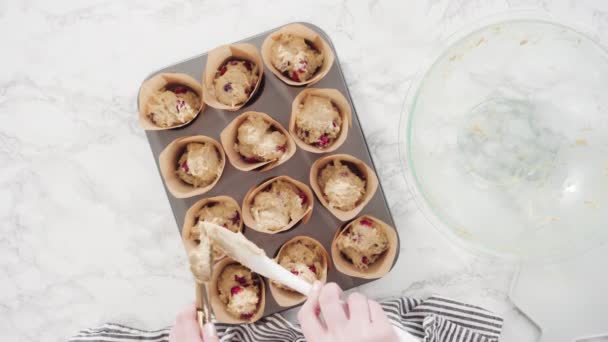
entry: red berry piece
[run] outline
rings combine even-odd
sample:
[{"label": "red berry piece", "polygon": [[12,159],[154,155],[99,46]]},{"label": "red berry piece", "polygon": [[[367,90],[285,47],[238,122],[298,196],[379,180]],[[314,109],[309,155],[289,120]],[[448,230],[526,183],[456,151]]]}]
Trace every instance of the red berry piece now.
[{"label": "red berry piece", "polygon": [[239,211],[235,212],[233,216],[230,219],[232,223],[232,224],[236,225],[239,224],[240,218],[240,216],[238,212]]},{"label": "red berry piece", "polygon": [[316,270],[317,271],[315,266],[313,265],[309,265],[308,267],[310,271],[311,271],[316,274]]},{"label": "red berry piece", "polygon": [[243,288],[239,286],[235,286],[233,287],[232,287],[230,291],[233,296],[243,291]]},{"label": "red berry piece", "polygon": [[301,200],[302,205],[304,205],[308,202],[308,198],[304,192],[300,191],[298,194],[298,195]]},{"label": "red berry piece", "polygon": [[173,91],[176,94],[185,94],[187,92],[187,88],[183,86],[178,86],[174,88]]},{"label": "red berry piece", "polygon": [[367,265],[369,261],[367,257],[365,256],[363,256],[361,261],[362,261],[363,264]]},{"label": "red berry piece", "polygon": [[365,218],[361,220],[360,219],[360,224],[365,226],[372,227],[373,223],[372,221],[366,218]]},{"label": "red berry piece", "polygon": [[276,149],[278,151],[285,152],[287,147],[287,145],[283,145],[281,146],[277,146]]},{"label": "red berry piece", "polygon": [[252,71],[252,66],[251,62],[247,61],[245,61],[244,64],[245,68],[249,71]]},{"label": "red berry piece", "polygon": [[300,82],[300,80],[298,75],[295,71],[291,73],[291,77],[294,81],[299,82]]},{"label": "red berry piece", "polygon": [[185,172],[189,172],[189,168],[187,162],[188,161],[184,161],[181,165],[181,167]]},{"label": "red berry piece", "polygon": [[225,86],[223,88],[225,92],[231,92],[233,88],[232,87],[231,83],[229,82],[223,85]]},{"label": "red berry piece", "polygon": [[319,306],[317,306],[314,308],[314,312],[317,317],[320,315],[321,311]]},{"label": "red berry piece", "polygon": [[321,136],[318,141],[317,144],[319,147],[324,147],[328,145],[329,144],[329,140],[328,136],[324,134],[324,135]]},{"label": "red berry piece", "polygon": [[241,319],[245,320],[249,320],[253,315],[253,313],[244,313],[246,314],[241,314]]},{"label": "red berry piece", "polygon": [[234,279],[235,281],[242,285],[245,285],[247,281],[245,277],[240,277],[236,275],[235,274]]},{"label": "red berry piece", "polygon": [[220,72],[220,76],[224,75],[227,70],[227,69],[226,65],[225,65],[221,67]]},{"label": "red berry piece", "polygon": [[299,271],[295,270],[291,270],[291,273],[295,275],[299,275]]},{"label": "red berry piece", "polygon": [[335,129],[337,126],[337,125],[335,121],[332,121],[332,125]]}]

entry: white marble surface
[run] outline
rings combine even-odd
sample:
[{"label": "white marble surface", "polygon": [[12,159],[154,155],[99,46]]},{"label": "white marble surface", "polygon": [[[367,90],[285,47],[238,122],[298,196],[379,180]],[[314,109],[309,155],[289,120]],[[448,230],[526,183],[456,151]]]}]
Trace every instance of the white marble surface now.
[{"label": "white marble surface", "polygon": [[587,0],[553,1],[545,0],[309,1],[304,4],[285,1],[121,1],[117,0],[63,1],[22,0],[0,2],[0,29],[2,40],[0,79],[0,216],[0,335],[4,341],[61,341],[79,329],[114,320],[150,330],[171,324],[176,310],[192,300],[192,285],[181,243],[143,131],[136,124],[136,92],[140,82],[150,71],[215,47],[291,21],[309,21],[325,29],[333,39],[366,134],[402,238],[401,255],[395,270],[387,277],[361,289],[373,297],[400,295],[422,296],[439,293],[490,308],[506,318],[503,341],[534,341],[539,332],[506,298],[513,269],[508,263],[476,257],[450,244],[430,226],[418,210],[404,180],[397,155],[398,133],[396,127],[408,86],[422,60],[437,43],[464,24],[510,8],[538,8],[588,25],[604,44],[608,43],[608,2]]}]

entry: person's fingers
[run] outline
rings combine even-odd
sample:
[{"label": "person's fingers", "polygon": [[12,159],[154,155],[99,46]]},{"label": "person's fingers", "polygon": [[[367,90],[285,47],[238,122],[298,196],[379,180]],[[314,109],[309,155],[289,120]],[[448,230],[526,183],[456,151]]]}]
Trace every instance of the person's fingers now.
[{"label": "person's fingers", "polygon": [[336,283],[329,283],[322,288],[319,297],[319,303],[321,312],[329,331],[339,329],[345,325],[347,321],[347,315],[344,309],[343,303],[341,299],[342,291]]},{"label": "person's fingers", "polygon": [[359,293],[355,292],[350,294],[347,301],[349,313],[349,319],[356,324],[368,324],[371,322],[369,308],[368,303],[368,299],[363,295]]},{"label": "person's fingers", "polygon": [[325,327],[319,319],[319,297],[322,286],[322,284],[318,281],[314,283],[310,294],[298,313],[298,318],[304,335],[310,338],[309,336],[317,336],[326,332]]},{"label": "person's fingers", "polygon": [[191,304],[178,313],[176,317],[175,325],[172,327],[169,340],[172,342],[182,342],[186,341],[191,342],[201,342],[201,335],[196,318],[196,306],[193,304]]},{"label": "person's fingers", "polygon": [[177,316],[176,319],[176,323],[179,322],[185,322],[191,320],[196,320],[196,307],[194,303],[191,303],[180,311]]},{"label": "person's fingers", "polygon": [[213,323],[209,322],[209,323],[205,324],[202,331],[203,341],[204,342],[219,342],[219,338],[217,332]]},{"label": "person's fingers", "polygon": [[389,322],[387,317],[380,304],[372,300],[368,300],[368,305],[370,316],[371,322],[372,322],[376,324],[386,324],[390,325],[390,322]]},{"label": "person's fingers", "polygon": [[177,342],[180,340],[180,336],[178,336],[179,334],[177,330],[176,325],[174,325],[171,329],[169,337],[169,342]]}]

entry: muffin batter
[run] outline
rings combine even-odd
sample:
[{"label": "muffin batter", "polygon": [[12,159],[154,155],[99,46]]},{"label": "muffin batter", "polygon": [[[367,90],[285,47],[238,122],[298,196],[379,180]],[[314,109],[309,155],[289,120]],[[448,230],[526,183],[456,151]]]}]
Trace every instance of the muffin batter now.
[{"label": "muffin batter", "polygon": [[251,114],[247,119],[242,122],[237,131],[237,142],[234,148],[242,157],[247,162],[254,163],[262,161],[278,160],[285,152],[287,148],[287,137],[281,132],[275,129],[270,122],[266,121],[263,117],[259,115]]},{"label": "muffin batter", "polygon": [[[282,266],[307,282],[312,283],[316,280],[319,280],[326,267],[322,252],[317,245],[305,240],[300,240],[293,242],[283,248],[279,256],[278,263]],[[276,286],[286,290],[293,291],[292,289],[275,281]]]},{"label": "muffin batter", "polygon": [[366,181],[356,174],[347,166],[336,160],[326,165],[321,171],[318,180],[319,185],[330,206],[337,209],[345,211],[354,209],[360,202],[364,198]]},{"label": "muffin batter", "polygon": [[288,182],[282,180],[278,180],[270,184],[268,188],[256,194],[250,209],[253,218],[260,229],[271,231],[275,231],[284,227],[293,221],[299,219],[303,216],[308,203],[308,199],[305,193],[304,193],[294,185]]},{"label": "muffin batter", "polygon": [[383,229],[379,224],[368,218],[363,217],[352,224],[338,236],[336,243],[338,248],[343,255],[357,268],[361,270],[365,270],[376,261],[388,248],[388,239]]},{"label": "muffin batter", "polygon": [[212,260],[211,243],[207,235],[205,233],[201,234],[197,234],[198,244],[195,248],[191,250],[188,256],[190,265],[191,272],[199,283],[208,282],[211,278]]},{"label": "muffin batter", "polygon": [[237,318],[247,320],[251,318],[257,311],[260,300],[260,287],[258,278],[253,278],[254,276],[248,268],[238,264],[232,264],[225,267],[222,271],[219,277],[217,286],[219,293],[219,298],[221,302],[225,304],[228,313]]},{"label": "muffin batter", "polygon": [[[239,230],[241,219],[237,208],[232,202],[213,202],[205,205],[200,209],[196,215],[196,225],[191,228],[191,239],[199,241],[200,229],[199,222],[208,222],[213,223],[235,232]],[[213,245],[212,250],[213,261],[218,260],[225,256],[225,254],[218,245]]]},{"label": "muffin batter", "polygon": [[204,187],[214,182],[219,175],[222,158],[215,145],[208,142],[200,143],[187,143],[186,150],[182,155],[178,161],[177,174],[183,181],[196,187]]},{"label": "muffin batter", "polygon": [[255,87],[259,76],[258,66],[250,61],[238,60],[232,60],[223,64],[216,73],[213,83],[217,100],[222,103],[229,106],[236,106],[245,103],[248,99],[251,93]]},{"label": "muffin batter", "polygon": [[321,149],[327,147],[333,143],[340,133],[342,121],[339,111],[328,98],[320,96],[311,95],[306,97],[303,103],[299,104],[295,124],[296,136],[307,144],[315,146]]},{"label": "muffin batter", "polygon": [[179,85],[171,85],[160,90],[156,95],[151,97],[148,108],[150,118],[158,127],[169,128],[184,124],[190,122],[198,113],[201,106],[201,100],[197,94],[188,87]]},{"label": "muffin batter", "polygon": [[286,76],[297,82],[303,82],[308,80],[313,77],[318,68],[322,65],[324,59],[322,54],[304,40],[303,38],[294,36],[290,34],[282,34],[274,44],[271,51],[271,64]]}]

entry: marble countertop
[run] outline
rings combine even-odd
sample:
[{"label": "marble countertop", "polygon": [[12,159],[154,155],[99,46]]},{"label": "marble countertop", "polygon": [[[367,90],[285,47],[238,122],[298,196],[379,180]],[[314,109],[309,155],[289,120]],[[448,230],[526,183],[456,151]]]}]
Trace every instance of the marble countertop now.
[{"label": "marble countertop", "polygon": [[503,261],[478,257],[452,245],[428,223],[418,210],[405,181],[397,153],[398,137],[397,124],[408,87],[424,58],[443,39],[457,29],[480,18],[512,8],[534,8],[570,18],[591,27],[605,46],[608,41],[608,3],[600,0],[541,0],[311,1],[295,6],[286,1],[143,1],[94,0],[47,1],[25,0],[0,3],[0,26],[3,44],[0,74],[0,183],[0,209],[0,335],[6,341],[40,341],[63,340],[78,330],[112,320],[149,330],[170,325],[178,309],[193,300],[191,277],[170,208],[144,134],[136,123],[136,93],[142,79],[151,71],[215,47],[293,21],[308,21],[321,27],[332,37],[401,236],[401,256],[392,274],[359,290],[377,298],[396,295],[425,296],[435,292],[486,307],[506,317],[503,341],[534,341],[539,336],[536,327],[507,299],[514,266]]}]

